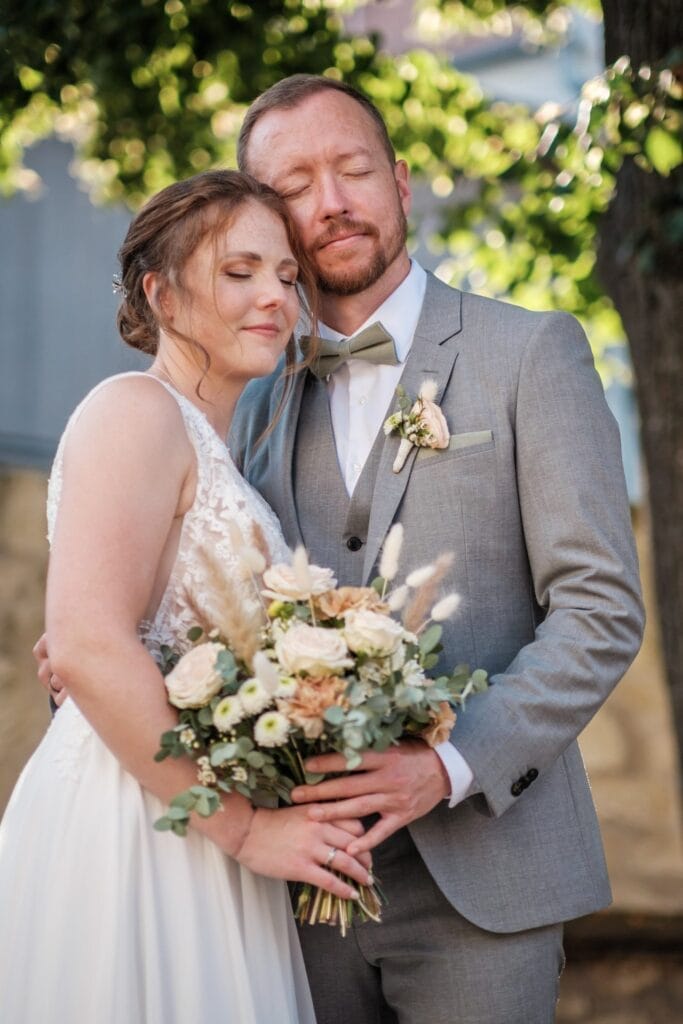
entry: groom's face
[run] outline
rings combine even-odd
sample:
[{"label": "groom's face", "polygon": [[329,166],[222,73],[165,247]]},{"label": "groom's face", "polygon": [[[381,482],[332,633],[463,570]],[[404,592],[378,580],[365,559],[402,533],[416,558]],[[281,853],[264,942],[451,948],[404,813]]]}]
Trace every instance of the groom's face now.
[{"label": "groom's face", "polygon": [[247,169],[262,181],[272,186],[284,197],[298,227],[304,245],[313,260],[322,291],[336,295],[358,294],[371,286],[405,256],[406,218],[411,203],[406,164],[391,162],[369,114],[355,100],[341,93],[326,90],[306,98],[293,109],[277,109],[264,114],[255,124],[247,148]]}]

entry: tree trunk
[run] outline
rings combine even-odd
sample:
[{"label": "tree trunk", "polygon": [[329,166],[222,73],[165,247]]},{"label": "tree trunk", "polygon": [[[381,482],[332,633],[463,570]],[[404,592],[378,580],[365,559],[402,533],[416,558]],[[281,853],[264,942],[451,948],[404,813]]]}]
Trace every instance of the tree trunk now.
[{"label": "tree trunk", "polygon": [[[619,172],[616,196],[601,223],[598,268],[604,285],[619,312],[630,343],[641,422],[642,442],[649,486],[655,581],[665,668],[671,692],[673,718],[683,776],[683,282],[681,250],[667,234],[674,212],[680,209],[683,182],[680,169],[668,178],[642,171],[629,158]],[[634,67],[658,62],[683,40],[683,6],[680,0],[603,0],[606,59],[608,64],[627,53]]]}]

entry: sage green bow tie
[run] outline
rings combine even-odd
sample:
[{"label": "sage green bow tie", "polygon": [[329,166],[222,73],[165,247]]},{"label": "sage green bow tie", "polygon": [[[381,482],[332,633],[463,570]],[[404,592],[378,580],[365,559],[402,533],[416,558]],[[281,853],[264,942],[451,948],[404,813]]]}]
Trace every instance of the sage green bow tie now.
[{"label": "sage green bow tie", "polygon": [[323,379],[334,372],[350,358],[364,360],[373,364],[398,365],[399,361],[393,339],[380,322],[375,322],[351,337],[335,341],[308,335],[301,336],[300,342],[303,354],[307,356],[314,342],[318,342],[318,356],[310,368],[318,379]]}]

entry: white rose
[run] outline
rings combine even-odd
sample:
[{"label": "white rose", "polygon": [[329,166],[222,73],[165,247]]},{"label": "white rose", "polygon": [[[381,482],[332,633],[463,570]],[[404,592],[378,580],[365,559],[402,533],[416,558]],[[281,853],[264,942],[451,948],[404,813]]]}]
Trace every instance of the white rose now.
[{"label": "white rose", "polygon": [[278,711],[268,711],[260,716],[257,720],[254,727],[254,738],[257,744],[263,747],[273,747],[280,746],[286,743],[290,728],[290,724],[286,716]]},{"label": "white rose", "polygon": [[398,647],[404,635],[404,631],[401,624],[388,616],[365,609],[350,610],[344,617],[345,624],[343,631],[347,644],[352,651],[378,656],[386,656],[392,654]]},{"label": "white rose", "polygon": [[311,675],[335,675],[342,674],[344,669],[352,666],[352,662],[348,657],[348,649],[343,636],[336,630],[310,626],[303,623],[293,626],[276,641],[276,653],[281,666],[289,674],[305,672]]},{"label": "white rose", "polygon": [[216,668],[216,661],[219,653],[227,649],[221,643],[209,642],[193,648],[181,657],[178,663],[164,679],[170,703],[178,708],[196,708],[206,705],[221,688],[223,680]]},{"label": "white rose", "polygon": [[262,578],[266,588],[263,592],[266,596],[278,599],[290,601],[307,600],[312,596],[317,596],[332,590],[336,587],[337,581],[331,569],[308,564],[309,586],[303,587],[294,567],[284,564],[278,564],[267,569]]},{"label": "white rose", "polygon": [[238,691],[239,698],[247,714],[257,714],[266,708],[272,701],[272,696],[261,681],[257,678],[252,678],[245,681],[240,687]]}]

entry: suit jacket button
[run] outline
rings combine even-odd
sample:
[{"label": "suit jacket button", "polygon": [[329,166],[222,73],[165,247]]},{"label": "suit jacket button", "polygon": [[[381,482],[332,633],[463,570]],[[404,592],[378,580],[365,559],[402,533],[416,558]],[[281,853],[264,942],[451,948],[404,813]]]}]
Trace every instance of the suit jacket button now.
[{"label": "suit jacket button", "polygon": [[359,551],[363,545],[362,541],[359,537],[355,536],[350,536],[346,542],[346,546],[350,551],[355,552]]},{"label": "suit jacket button", "polygon": [[538,777],[539,773],[537,769],[531,767],[526,775],[526,779],[527,783],[531,783]]},{"label": "suit jacket button", "polygon": [[510,792],[515,797],[519,796],[523,791],[525,787],[521,780],[517,780],[512,784]]}]

